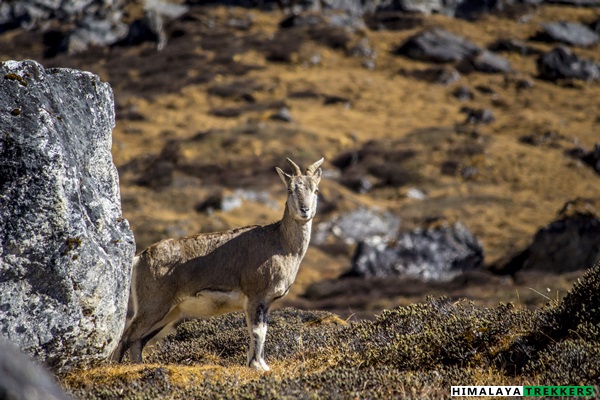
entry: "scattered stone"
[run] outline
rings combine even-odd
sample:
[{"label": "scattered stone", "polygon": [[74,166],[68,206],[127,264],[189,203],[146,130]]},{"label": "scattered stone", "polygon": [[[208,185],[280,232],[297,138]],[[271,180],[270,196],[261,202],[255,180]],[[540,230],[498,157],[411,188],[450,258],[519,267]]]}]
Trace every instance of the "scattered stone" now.
[{"label": "scattered stone", "polygon": [[439,84],[444,85],[449,85],[455,83],[461,79],[460,73],[456,69],[452,67],[446,66],[438,66],[436,67],[429,68],[422,70],[418,70],[412,71],[405,73],[408,75],[427,82]]},{"label": "scattered stone", "polygon": [[317,26],[325,23],[325,19],[320,13],[310,12],[303,12],[299,13],[290,15],[282,20],[279,24],[279,28],[306,27]]},{"label": "scattered stone", "polygon": [[521,270],[537,270],[554,273],[563,273],[573,271],[584,270],[593,266],[600,258],[600,243],[597,239],[600,235],[600,204],[598,200],[586,199],[576,199],[566,203],[558,214],[559,218],[538,231],[535,235],[531,245],[524,251],[515,257],[502,269],[513,272]]},{"label": "scattered stone", "polygon": [[460,111],[467,115],[465,122],[466,123],[479,125],[483,124],[487,124],[491,123],[495,121],[495,117],[490,109],[478,109],[467,107],[462,107]]},{"label": "scattered stone", "polygon": [[509,61],[503,57],[497,54],[487,50],[482,51],[477,53],[464,59],[458,66],[459,71],[466,73],[474,71],[489,73],[505,73],[512,72],[512,68]]},{"label": "scattered stone", "polygon": [[460,172],[461,176],[464,180],[470,180],[476,177],[479,173],[479,169],[475,167],[471,166],[466,166],[462,168]]},{"label": "scattered stone", "polygon": [[517,53],[523,56],[531,55],[536,54],[540,54],[539,50],[533,48],[523,41],[518,39],[499,39],[493,43],[488,46],[488,49],[495,52],[508,52]]},{"label": "scattered stone", "polygon": [[352,46],[348,49],[347,54],[354,57],[363,57],[371,59],[375,58],[377,55],[375,50],[372,46],[368,38],[365,37],[360,39],[356,44]]},{"label": "scattered stone", "polygon": [[547,53],[544,54],[537,59],[537,65],[538,73],[540,78],[553,81],[561,79],[577,79],[586,81],[590,81],[600,79],[600,65],[590,60],[580,58],[568,48],[560,46]]},{"label": "scattered stone", "polygon": [[367,193],[373,189],[374,185],[371,179],[366,176],[358,174],[345,174],[339,178],[339,182],[346,187],[358,193],[363,194]]},{"label": "scattered stone", "polygon": [[[117,345],[124,325],[135,244],[128,222],[122,217],[118,177],[111,155],[111,135],[115,122],[113,95],[110,86],[91,73],[68,69],[45,69],[35,61],[8,61],[0,64],[0,76],[17,73],[26,83],[25,87],[17,81],[4,80],[0,87],[0,177],[0,290],[2,298],[11,300],[0,306],[0,334],[56,372],[62,372],[106,359]],[[17,104],[21,108],[20,116],[12,116],[7,112]]]},{"label": "scattered stone", "polygon": [[406,148],[406,144],[401,141],[371,141],[364,144],[361,148],[343,153],[333,159],[332,164],[342,171],[340,182],[345,184],[349,182],[354,184],[363,182],[367,184],[369,189],[373,186],[383,186],[400,187],[408,183],[417,184],[420,180],[419,171],[405,165],[416,155],[414,150]]},{"label": "scattered stone", "polygon": [[464,101],[469,101],[473,99],[474,97],[473,93],[468,86],[463,85],[456,88],[456,89],[452,91],[452,95],[459,100]]},{"label": "scattered stone", "polygon": [[[377,3],[377,8],[378,12],[385,11],[401,11],[410,14],[421,14],[425,15],[438,14],[469,20],[474,20],[486,14],[505,11],[517,3],[513,1],[494,1],[460,0],[449,1],[439,0],[384,0]],[[521,3],[530,3],[537,0],[522,1]]]},{"label": "scattered stone", "polygon": [[351,103],[350,99],[347,98],[342,96],[334,95],[326,95],[323,100],[323,105],[328,105],[343,104],[345,108],[349,108],[351,107]]},{"label": "scattered stone", "polygon": [[395,54],[405,56],[416,60],[442,63],[453,62],[457,62],[474,55],[478,53],[481,49],[477,46],[464,38],[449,32],[440,28],[433,29],[420,32],[410,38],[395,50]]},{"label": "scattered stone", "polygon": [[391,238],[395,236],[400,225],[400,220],[389,212],[383,212],[374,209],[360,208],[337,217],[329,221],[322,222],[317,225],[311,242],[317,245],[327,244],[331,237],[341,239],[345,244],[349,245],[357,243],[373,236]]},{"label": "scattered stone", "polygon": [[597,8],[600,7],[600,0],[545,0],[546,3],[551,4],[557,4],[570,6],[581,7]]},{"label": "scattered stone", "polygon": [[244,201],[250,201],[256,203],[261,203],[266,205],[273,209],[277,210],[279,209],[279,205],[271,199],[267,192],[259,192],[250,190],[238,189],[232,192],[226,191],[213,194],[195,206],[195,211],[211,214],[217,211],[229,212],[241,207]]},{"label": "scattered stone", "polygon": [[159,189],[167,187],[171,185],[173,181],[176,165],[184,158],[180,141],[176,140],[169,140],[158,155],[145,157],[143,165],[138,167],[140,176],[135,183],[155,189]]},{"label": "scattered stone", "polygon": [[463,224],[457,223],[451,226],[447,225],[416,230],[399,234],[392,242],[377,236],[370,237],[360,242],[354,255],[351,270],[343,276],[378,277],[401,276],[416,277],[426,281],[449,281],[464,272],[480,268],[484,258],[484,252],[479,242]]},{"label": "scattered stone", "polygon": [[554,148],[561,148],[561,142],[567,140],[565,136],[558,133],[554,131],[546,131],[544,132],[537,132],[527,135],[520,137],[519,140],[522,143],[534,146],[546,146]]},{"label": "scattered stone", "polygon": [[568,153],[571,157],[578,158],[586,164],[591,166],[599,175],[600,173],[600,143],[596,143],[592,151],[588,151],[584,148],[578,147],[569,151]]},{"label": "scattered stone", "polygon": [[286,122],[290,123],[294,121],[289,110],[287,107],[281,107],[276,113],[272,114],[269,118],[272,120]]},{"label": "scattered stone", "polygon": [[563,21],[557,21],[559,22],[544,23],[542,26],[543,30],[535,35],[532,39],[536,40],[554,42],[560,42],[567,45],[583,47],[588,47],[598,43],[600,40],[600,35],[588,27],[580,23]]},{"label": "scattered stone", "polygon": [[415,13],[427,15],[430,15],[434,13],[442,13],[445,9],[441,0],[387,0],[379,3],[378,10],[393,11],[401,11],[405,13]]},{"label": "scattered stone", "polygon": [[366,25],[372,30],[391,30],[395,31],[413,29],[423,24],[423,18],[402,12],[403,11],[379,11],[374,13],[368,13],[364,16]]},{"label": "scattered stone", "polygon": [[417,200],[424,200],[428,197],[427,196],[422,190],[412,187],[414,188],[409,188],[406,195],[409,198]]}]

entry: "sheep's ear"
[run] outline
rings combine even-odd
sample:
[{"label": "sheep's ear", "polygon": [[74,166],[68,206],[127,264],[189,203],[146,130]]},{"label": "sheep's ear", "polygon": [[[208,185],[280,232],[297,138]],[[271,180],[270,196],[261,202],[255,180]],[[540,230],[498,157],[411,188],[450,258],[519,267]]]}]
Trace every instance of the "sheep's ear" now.
[{"label": "sheep's ear", "polygon": [[315,183],[317,185],[320,183],[322,174],[322,169],[320,168],[316,170],[311,177],[311,178]]},{"label": "sheep's ear", "polygon": [[289,186],[289,184],[292,178],[289,174],[286,173],[278,167],[275,167],[277,172],[281,179],[288,188]]}]

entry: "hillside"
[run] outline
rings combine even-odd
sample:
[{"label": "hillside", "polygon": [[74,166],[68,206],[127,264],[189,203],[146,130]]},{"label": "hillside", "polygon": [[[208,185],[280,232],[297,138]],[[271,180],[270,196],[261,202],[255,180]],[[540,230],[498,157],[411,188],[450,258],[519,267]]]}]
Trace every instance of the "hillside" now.
[{"label": "hillside", "polygon": [[[461,223],[478,239],[485,253],[483,266],[449,281],[433,282],[407,277],[339,278],[350,269],[357,243],[329,235],[324,242],[312,244],[289,295],[272,311],[266,347],[272,373],[262,375],[243,368],[248,336],[240,314],[181,324],[177,333],[160,343],[144,365],[107,365],[61,377],[61,384],[79,398],[211,397],[216,398],[386,398],[391,397],[446,398],[451,384],[509,385],[598,383],[597,265],[566,299],[567,292],[592,264],[567,272],[511,269],[511,262],[531,243],[536,232],[564,214],[565,204],[583,198],[588,215],[600,217],[600,175],[589,161],[600,138],[600,85],[597,79],[543,78],[537,60],[560,45],[540,34],[543,24],[562,20],[600,26],[600,8],[550,4],[517,6],[468,21],[447,16],[391,12],[362,20],[306,11],[291,21],[278,10],[191,3],[188,14],[165,24],[169,41],[161,52],[152,40],[134,45],[97,46],[76,54],[48,54],[50,35],[40,30],[0,30],[0,60],[35,59],[46,67],[69,67],[94,72],[113,87],[117,114],[112,155],[119,171],[123,212],[134,233],[138,251],[161,239],[276,221],[282,215],[285,190],[273,167],[287,168],[286,156],[304,165],[326,157],[314,233],[348,211],[367,209],[398,220],[400,232]],[[444,63],[419,60],[397,53],[399,48],[418,33],[440,27],[482,49],[492,48],[511,65],[508,72],[481,72],[464,60]],[[593,64],[600,63],[599,44],[584,47],[569,45],[570,51]],[[123,20],[133,22],[143,13],[136,2],[127,2]]]}]

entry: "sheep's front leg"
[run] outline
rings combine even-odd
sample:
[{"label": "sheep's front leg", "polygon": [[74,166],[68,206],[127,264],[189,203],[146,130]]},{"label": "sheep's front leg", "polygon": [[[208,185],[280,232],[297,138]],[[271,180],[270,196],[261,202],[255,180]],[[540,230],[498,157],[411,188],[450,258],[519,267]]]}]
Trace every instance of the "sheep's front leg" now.
[{"label": "sheep's front leg", "polygon": [[267,315],[269,306],[264,301],[253,301],[249,300],[246,305],[246,316],[247,324],[250,336],[250,346],[248,354],[248,366],[261,371],[269,371],[270,369],[263,358],[264,354],[264,346],[267,330]]}]

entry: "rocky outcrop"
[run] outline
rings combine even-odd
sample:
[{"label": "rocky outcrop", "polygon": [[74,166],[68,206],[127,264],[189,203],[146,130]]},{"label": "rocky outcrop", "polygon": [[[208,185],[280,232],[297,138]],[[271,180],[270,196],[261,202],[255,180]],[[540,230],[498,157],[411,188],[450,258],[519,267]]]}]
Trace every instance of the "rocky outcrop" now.
[{"label": "rocky outcrop", "polygon": [[481,49],[476,45],[464,38],[440,28],[434,28],[434,29],[422,31],[411,37],[395,50],[395,54],[402,55],[416,60],[441,63],[452,62],[457,62],[474,55],[478,53]]},{"label": "rocky outcrop", "polygon": [[600,41],[600,35],[581,23],[565,21],[555,22],[547,23],[542,24],[542,31],[535,35],[533,39],[538,40],[552,42],[560,42],[568,45],[584,47],[592,46]]},{"label": "rocky outcrop", "polygon": [[376,236],[371,237],[359,243],[353,258],[351,270],[345,276],[379,277],[394,276],[416,277],[426,281],[448,281],[465,271],[476,269],[481,266],[484,258],[484,252],[478,241],[468,229],[461,222],[453,225],[444,225],[401,233],[392,242]]},{"label": "rocky outcrop", "polygon": [[129,25],[122,21],[124,10],[131,6],[134,2],[130,0],[80,0],[58,1],[23,0],[0,4],[0,32],[19,27],[28,30],[40,29],[45,32],[46,56],[53,56],[62,51],[67,51],[72,54],[87,50],[91,46],[105,46],[117,43],[128,44],[137,44],[145,40],[157,41],[159,51],[166,45],[167,39],[163,25],[164,21],[180,17],[188,10],[188,6],[164,2],[160,0],[143,0],[144,17],[133,22]]},{"label": "rocky outcrop", "polygon": [[54,381],[48,372],[25,356],[3,340],[0,339],[0,375],[0,397],[5,400],[67,400],[68,396],[62,391]]},{"label": "rocky outcrop", "polygon": [[567,47],[560,46],[547,53],[540,56],[537,61],[537,65],[539,77],[547,80],[570,79],[577,79],[587,81],[597,80],[600,79],[600,65],[590,60],[580,58]]},{"label": "rocky outcrop", "polygon": [[90,73],[67,69],[45,69],[34,61],[7,61],[0,66],[0,217],[0,334],[56,371],[63,371],[107,357],[115,347],[122,331],[126,311],[132,258],[135,250],[133,235],[126,220],[122,217],[118,177],[111,155],[111,136],[115,121],[112,91],[109,85]]},{"label": "rocky outcrop", "polygon": [[340,240],[346,244],[355,244],[374,236],[387,238],[391,238],[395,236],[400,225],[400,220],[391,213],[365,208],[359,208],[350,212],[341,215],[331,220],[322,222],[317,225],[312,238],[312,243],[316,245],[323,245],[335,239]]},{"label": "rocky outcrop", "polygon": [[539,230],[535,235],[530,246],[511,260],[502,268],[501,272],[515,273],[520,270],[535,270],[556,273],[584,270],[591,267],[600,260],[600,205],[600,201],[589,199],[576,199],[566,203],[559,213],[559,218]]}]

